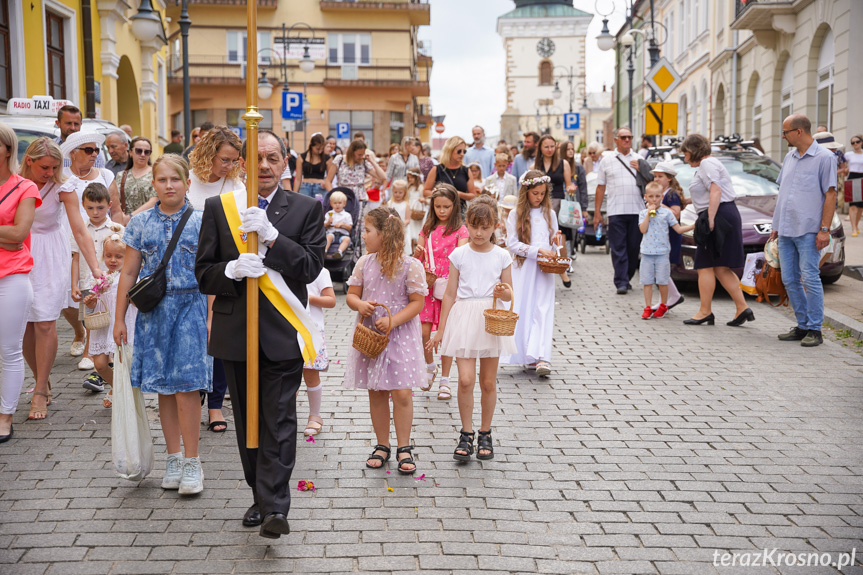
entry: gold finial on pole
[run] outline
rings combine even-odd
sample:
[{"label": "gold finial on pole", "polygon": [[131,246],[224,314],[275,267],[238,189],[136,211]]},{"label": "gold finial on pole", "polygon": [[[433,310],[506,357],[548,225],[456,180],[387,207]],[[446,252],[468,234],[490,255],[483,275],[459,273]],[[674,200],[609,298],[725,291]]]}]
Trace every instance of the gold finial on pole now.
[{"label": "gold finial on pole", "polygon": [[[246,77],[247,99],[247,110],[243,117],[246,123],[246,173],[247,207],[256,207],[258,203],[258,126],[263,117],[258,111],[257,92],[257,0],[247,0],[247,72]],[[246,336],[247,350],[247,383],[246,444],[249,449],[258,448],[259,432],[259,334],[258,330],[259,298],[258,278],[246,278],[247,316]],[[257,233],[252,232],[247,234],[247,252],[258,253],[258,240]]]}]

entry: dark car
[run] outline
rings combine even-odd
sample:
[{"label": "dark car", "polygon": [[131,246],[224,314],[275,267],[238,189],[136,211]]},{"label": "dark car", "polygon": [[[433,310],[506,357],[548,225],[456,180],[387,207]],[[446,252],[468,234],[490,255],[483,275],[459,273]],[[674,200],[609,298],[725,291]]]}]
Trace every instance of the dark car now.
[{"label": "dark car", "polygon": [[[778,186],[776,182],[781,167],[771,159],[754,151],[742,150],[713,151],[712,156],[721,161],[728,171],[737,197],[735,201],[741,216],[744,250],[746,254],[761,252],[772,230],[772,219],[778,196]],[[819,270],[824,284],[836,282],[842,274],[845,263],[844,244],[845,240],[844,231],[838,216],[834,214],[831,231],[835,244],[834,252]],[[697,272],[694,267],[695,248],[692,232],[682,237],[682,264],[672,265],[671,275],[675,282],[697,281]],[[685,196],[689,196],[688,188],[696,169],[675,158],[673,162],[677,173],[677,179],[683,188]],[[695,222],[697,216],[691,204],[681,212],[681,224],[686,225]],[[734,271],[742,276],[742,268]]]}]

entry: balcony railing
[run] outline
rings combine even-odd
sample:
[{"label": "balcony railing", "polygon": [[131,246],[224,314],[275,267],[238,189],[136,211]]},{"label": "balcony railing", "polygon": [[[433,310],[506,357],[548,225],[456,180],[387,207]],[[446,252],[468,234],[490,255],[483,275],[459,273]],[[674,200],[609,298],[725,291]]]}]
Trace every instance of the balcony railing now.
[{"label": "balcony railing", "polygon": [[370,0],[320,0],[320,7],[321,11],[374,11],[378,12],[385,11],[408,11],[411,25],[428,25],[430,21],[430,7],[429,0],[390,0],[386,1]]},{"label": "balcony railing", "polygon": [[[248,4],[248,0],[188,0],[188,5],[193,6],[197,5],[204,6],[246,7]],[[260,8],[278,8],[278,0],[257,0],[257,6]],[[170,0],[169,8],[171,4],[180,5],[180,0]]]}]

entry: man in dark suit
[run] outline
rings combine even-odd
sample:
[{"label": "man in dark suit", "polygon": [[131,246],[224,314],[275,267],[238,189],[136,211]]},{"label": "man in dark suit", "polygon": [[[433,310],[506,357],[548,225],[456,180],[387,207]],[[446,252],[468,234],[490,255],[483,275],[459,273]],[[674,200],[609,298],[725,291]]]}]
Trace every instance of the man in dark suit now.
[{"label": "man in dark suit", "polygon": [[297,423],[295,398],[302,378],[303,359],[296,331],[264,294],[260,293],[259,316],[260,348],[259,355],[260,433],[258,449],[246,449],[246,285],[245,278],[263,276],[268,268],[279,273],[291,291],[305,305],[307,301],[306,285],[315,280],[322,269],[325,237],[321,204],[314,199],[280,189],[279,180],[287,161],[284,143],[271,131],[261,130],[258,141],[259,175],[259,207],[239,210],[242,232],[256,231],[266,254],[239,253],[234,237],[239,231],[230,229],[220,196],[210,197],[205,203],[196,262],[196,275],[202,293],[215,296],[208,352],[223,361],[233,404],[239,449],[246,481],[252,489],[254,501],[242,520],[245,526],[260,526],[260,535],[273,539],[290,532],[287,520],[290,503],[289,483],[295,460]]}]

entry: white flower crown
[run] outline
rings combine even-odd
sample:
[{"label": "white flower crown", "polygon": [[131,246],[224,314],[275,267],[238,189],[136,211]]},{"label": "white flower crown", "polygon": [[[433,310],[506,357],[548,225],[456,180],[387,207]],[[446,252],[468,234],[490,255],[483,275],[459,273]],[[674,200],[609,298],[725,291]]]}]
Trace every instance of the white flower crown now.
[{"label": "white flower crown", "polygon": [[523,174],[520,180],[520,185],[523,186],[532,187],[539,184],[546,183],[550,183],[552,179],[548,176],[544,175],[532,178],[526,178]]}]

